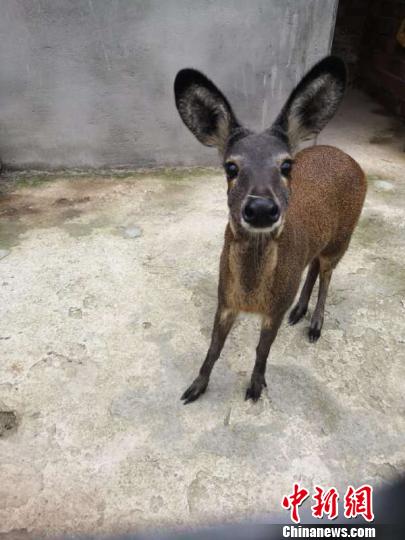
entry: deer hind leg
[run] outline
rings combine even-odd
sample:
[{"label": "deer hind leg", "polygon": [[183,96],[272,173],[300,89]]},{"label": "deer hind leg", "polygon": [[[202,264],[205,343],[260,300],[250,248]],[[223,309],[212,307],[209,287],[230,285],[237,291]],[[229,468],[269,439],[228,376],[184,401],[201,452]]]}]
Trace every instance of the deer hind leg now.
[{"label": "deer hind leg", "polygon": [[288,321],[290,325],[293,325],[300,321],[305,315],[307,311],[309,302],[312,292],[314,286],[316,282],[317,278],[319,274],[320,266],[319,258],[316,258],[310,263],[305,282],[302,288],[300,296],[298,301],[294,308],[291,311],[289,315]]},{"label": "deer hind leg", "polygon": [[350,242],[350,237],[337,246],[336,245],[325,250],[319,257],[319,286],[317,303],[311,318],[310,327],[308,332],[309,340],[312,343],[316,342],[320,337],[324,319],[324,314],[326,299],[333,270],[343,256]]},{"label": "deer hind leg", "polygon": [[333,270],[333,268],[329,260],[327,259],[320,258],[319,283],[318,297],[316,306],[311,318],[310,327],[308,332],[309,340],[312,343],[316,342],[320,337],[324,319],[324,313],[327,294]]}]

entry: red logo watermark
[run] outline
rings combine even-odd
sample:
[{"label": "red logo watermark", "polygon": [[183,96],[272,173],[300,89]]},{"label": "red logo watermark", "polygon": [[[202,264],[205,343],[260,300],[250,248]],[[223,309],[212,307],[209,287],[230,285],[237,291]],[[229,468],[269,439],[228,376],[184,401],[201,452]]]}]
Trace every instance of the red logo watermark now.
[{"label": "red logo watermark", "polygon": [[[344,509],[344,516],[347,518],[354,518],[361,515],[367,521],[373,521],[374,517],[372,499],[373,488],[368,485],[363,485],[356,489],[349,485],[343,499]],[[319,519],[325,516],[332,520],[338,517],[339,510],[338,503],[340,497],[336,488],[332,487],[327,490],[320,486],[315,486],[315,490],[312,498],[315,503],[311,507],[312,516]],[[296,523],[300,523],[299,508],[310,495],[308,490],[300,487],[299,483],[294,483],[292,493],[283,497],[282,502],[282,507],[290,512],[291,520]]]},{"label": "red logo watermark", "polygon": [[363,485],[356,490],[351,486],[347,489],[344,500],[345,504],[344,517],[349,518],[355,517],[358,515],[363,515],[364,519],[370,522],[374,519],[372,500],[372,487],[368,485]]},{"label": "red logo watermark", "polygon": [[300,489],[298,483],[294,483],[293,489],[293,493],[287,496],[283,496],[282,504],[283,508],[291,510],[291,518],[295,523],[299,523],[300,521],[298,510],[299,506],[307,499],[310,494],[309,491],[304,488]]}]

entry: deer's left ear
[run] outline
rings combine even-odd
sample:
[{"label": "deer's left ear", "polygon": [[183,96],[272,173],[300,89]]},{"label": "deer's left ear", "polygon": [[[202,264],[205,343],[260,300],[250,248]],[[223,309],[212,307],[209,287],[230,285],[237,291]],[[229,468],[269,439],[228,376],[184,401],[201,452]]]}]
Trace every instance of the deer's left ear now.
[{"label": "deer's left ear", "polygon": [[302,141],[318,134],[326,125],[336,112],[344,94],[346,83],[346,70],[344,62],[336,57],[328,56],[315,65],[304,77],[292,92],[273,125],[270,129],[272,133],[288,139],[288,143],[292,150]]}]

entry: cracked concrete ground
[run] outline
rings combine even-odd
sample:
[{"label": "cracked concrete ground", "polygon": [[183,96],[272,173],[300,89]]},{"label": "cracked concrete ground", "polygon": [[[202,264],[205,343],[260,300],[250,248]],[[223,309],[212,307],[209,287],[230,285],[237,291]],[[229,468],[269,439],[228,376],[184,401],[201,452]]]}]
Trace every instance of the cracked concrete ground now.
[{"label": "cracked concrete ground", "polygon": [[363,215],[348,252],[333,276],[322,339],[314,346],[306,340],[307,319],[292,329],[284,324],[275,343],[268,366],[268,391],[257,404],[243,401],[258,335],[258,320],[244,315],[233,330],[215,370],[207,394],[187,408],[178,399],[195,375],[206,352],[216,301],[217,268],[227,214],[224,177],[217,169],[92,176],[72,175],[12,175],[4,180],[0,209],[0,351],[0,532],[25,538],[63,532],[126,531],[161,526],[175,527],[257,516],[280,510],[280,500],[298,480],[309,489],[314,483],[343,489],[366,481],[376,485],[391,481],[405,471],[405,261],[405,158],[395,124],[364,96],[353,94],[322,139],[346,150],[361,163],[369,177],[369,191]]}]

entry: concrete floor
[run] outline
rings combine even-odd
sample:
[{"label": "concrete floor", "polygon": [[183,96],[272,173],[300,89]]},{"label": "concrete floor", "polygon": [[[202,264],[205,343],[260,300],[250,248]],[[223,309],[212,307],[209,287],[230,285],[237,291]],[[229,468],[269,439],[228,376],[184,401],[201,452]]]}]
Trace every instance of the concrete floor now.
[{"label": "concrete floor", "polygon": [[284,324],[274,345],[268,368],[268,391],[258,403],[244,402],[244,393],[252,366],[259,325],[255,318],[242,317],[230,336],[205,396],[185,408],[179,399],[182,392],[193,379],[206,352],[216,301],[217,268],[226,218],[225,181],[218,170],[171,171],[151,174],[83,176],[14,175],[4,180],[0,211],[0,348],[0,532],[24,538],[62,532],[125,531],[160,526],[173,527],[256,516],[280,510],[280,500],[298,480],[308,488],[316,483],[342,490],[365,481],[378,485],[405,473],[405,260],[405,157],[396,128],[377,106],[359,94],[353,94],[321,140],[338,145],[360,161],[370,178],[365,210],[349,251],[333,276],[323,335],[315,346],[306,339],[308,320],[291,329]]}]

